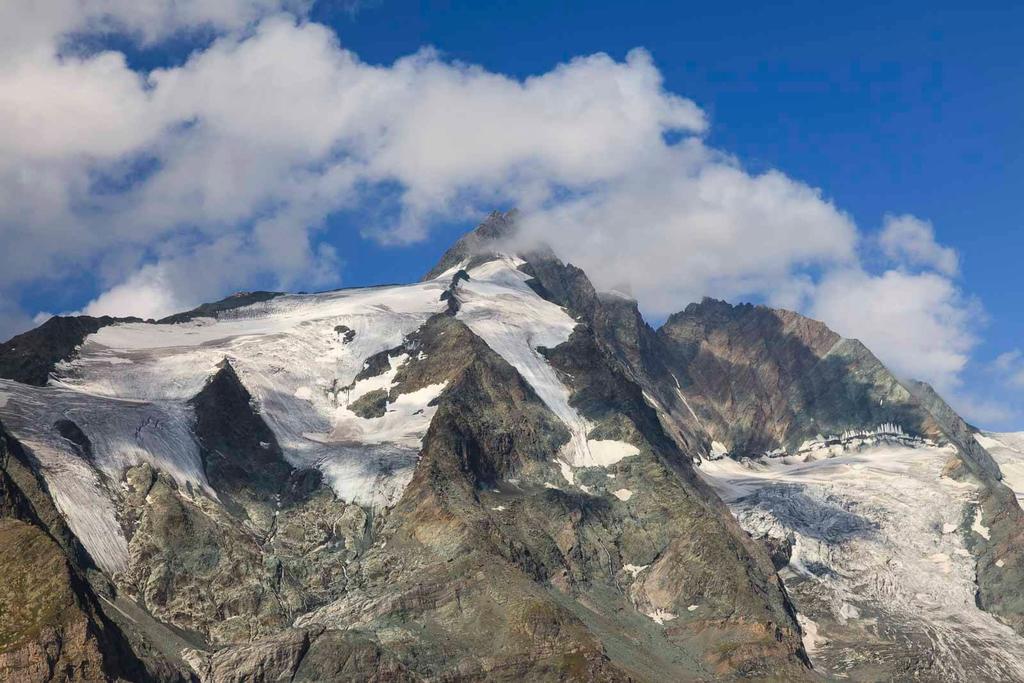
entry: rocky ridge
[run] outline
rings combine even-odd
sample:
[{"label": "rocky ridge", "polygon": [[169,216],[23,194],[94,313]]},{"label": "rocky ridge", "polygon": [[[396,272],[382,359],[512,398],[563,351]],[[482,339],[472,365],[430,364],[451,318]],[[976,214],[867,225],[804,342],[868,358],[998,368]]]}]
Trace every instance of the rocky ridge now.
[{"label": "rocky ridge", "polygon": [[[705,300],[652,329],[627,297],[598,293],[584,273],[544,250],[512,255],[501,251],[515,229],[515,214],[496,214],[454,246],[420,284],[309,295],[245,294],[157,323],[61,319],[6,344],[0,354],[0,418],[6,426],[3,481],[21,478],[0,507],[4,543],[33,550],[5,569],[23,592],[73,609],[43,605],[29,616],[0,612],[0,669],[11,679],[131,680],[814,680],[822,676],[964,680],[976,671],[1013,679],[1024,610],[1019,592],[1021,511],[996,462],[952,410],[926,386],[898,381],[865,347],[795,313]],[[930,619],[915,613],[914,597],[882,610],[886,598],[839,579],[858,569],[851,562],[888,553],[911,562],[948,554],[948,585],[976,602]],[[911,544],[891,521],[897,505],[946,495],[950,520],[922,516]],[[856,466],[868,466],[874,482],[851,493],[841,477]],[[879,494],[909,470],[915,483],[901,498]],[[40,567],[67,567],[58,584],[32,585]],[[965,614],[979,636],[971,638],[946,621]],[[893,574],[897,593],[911,590],[912,574]],[[1003,637],[1003,656],[990,646]]]}]

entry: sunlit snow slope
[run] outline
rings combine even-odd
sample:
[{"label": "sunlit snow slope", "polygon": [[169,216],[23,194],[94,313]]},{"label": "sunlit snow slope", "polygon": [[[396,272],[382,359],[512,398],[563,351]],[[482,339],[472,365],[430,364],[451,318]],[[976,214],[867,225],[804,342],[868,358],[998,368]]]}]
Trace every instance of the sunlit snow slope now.
[{"label": "sunlit snow slope", "polygon": [[[35,388],[0,379],[0,419],[39,459],[59,509],[101,567],[113,572],[123,568],[127,558],[126,543],[115,514],[123,469],[145,461],[171,474],[190,495],[216,495],[207,485],[192,428],[194,417],[188,404],[225,359],[231,364],[292,465],[321,469],[340,499],[375,506],[394,504],[410,479],[424,435],[435,410],[431,404],[444,389],[443,382],[396,397],[383,416],[363,418],[348,408],[352,402],[374,390],[390,391],[396,373],[409,356],[395,355],[384,373],[355,381],[369,356],[397,347],[432,316],[447,309],[440,296],[449,286],[454,269],[431,281],[410,285],[285,296],[177,324],[133,323],[105,327],[85,340],[75,360],[62,364],[48,387]],[[516,259],[504,258],[474,268],[458,287],[462,320],[520,373],[574,435],[562,458],[572,465],[594,464],[586,438],[588,425],[568,404],[569,393],[536,348],[557,346],[568,338],[577,323],[562,309],[540,298],[525,282]],[[90,445],[88,454],[53,426],[65,417],[80,428]]]}]

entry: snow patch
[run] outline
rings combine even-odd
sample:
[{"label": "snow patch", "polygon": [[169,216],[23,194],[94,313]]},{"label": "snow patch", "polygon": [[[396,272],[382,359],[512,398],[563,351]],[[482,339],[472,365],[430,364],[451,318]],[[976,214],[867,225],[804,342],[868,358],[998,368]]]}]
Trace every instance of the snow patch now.
[{"label": "snow patch", "polygon": [[990,538],[990,529],[982,524],[982,510],[979,505],[976,509],[974,518],[971,529],[988,541]]},{"label": "snow patch", "polygon": [[388,356],[389,368],[381,374],[358,381],[347,394],[348,405],[372,391],[381,390],[388,392],[393,388],[394,380],[399,369],[410,358],[406,353],[394,357]]},{"label": "snow patch", "polygon": [[575,485],[575,477],[571,466],[564,460],[560,459],[557,461],[561,473],[570,486]]},{"label": "snow patch", "polygon": [[797,620],[803,634],[802,641],[808,656],[814,656],[823,645],[827,644],[827,640],[820,635],[817,623],[809,618],[802,614],[798,613]]},{"label": "snow patch", "polygon": [[612,492],[615,497],[622,501],[626,501],[630,500],[633,495],[632,491],[628,489],[623,488]]},{"label": "snow patch", "polygon": [[648,568],[651,565],[640,565],[626,564],[623,566],[623,570],[631,574],[633,578],[637,578],[638,574]]},{"label": "snow patch", "polygon": [[617,463],[625,458],[638,455],[640,451],[637,447],[625,442],[613,440],[589,440],[588,444],[590,456],[589,462],[581,466],[589,466],[606,467]]},{"label": "snow patch", "polygon": [[336,409],[333,430],[327,435],[311,433],[306,437],[324,443],[394,444],[418,450],[432,418],[437,409],[437,405],[431,405],[446,387],[447,381],[427,386],[412,392],[398,395],[394,401],[388,404],[384,415],[373,418],[361,418],[346,406]]},{"label": "snow patch", "polygon": [[677,615],[662,609],[657,609],[652,612],[647,613],[646,615],[658,624],[663,626],[666,621],[671,621],[677,618]]}]

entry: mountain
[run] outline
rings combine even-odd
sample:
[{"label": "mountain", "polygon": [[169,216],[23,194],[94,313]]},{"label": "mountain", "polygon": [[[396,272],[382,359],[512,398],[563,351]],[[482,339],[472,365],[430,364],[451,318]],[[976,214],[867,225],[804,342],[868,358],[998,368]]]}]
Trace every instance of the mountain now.
[{"label": "mountain", "polygon": [[513,250],[516,215],[496,213],[454,245],[420,283],[309,294],[245,293],[162,320],[59,317],[0,346],[0,532],[5,589],[0,594],[0,680],[311,681],[370,680],[1024,680],[1024,608],[1020,494],[1024,496],[1024,438],[976,433],[927,385],[897,380],[866,347],[796,313],[709,300],[690,305],[653,330],[627,296],[597,291],[584,272],[544,250]]}]

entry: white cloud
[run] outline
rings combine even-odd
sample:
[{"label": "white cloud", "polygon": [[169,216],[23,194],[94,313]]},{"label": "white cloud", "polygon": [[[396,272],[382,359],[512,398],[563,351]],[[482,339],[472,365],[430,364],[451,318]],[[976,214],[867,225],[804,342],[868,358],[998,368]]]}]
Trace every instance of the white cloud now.
[{"label": "white cloud", "polygon": [[965,299],[953,282],[937,273],[914,274],[894,269],[875,276],[858,268],[834,271],[825,276],[815,290],[809,310],[812,316],[825,322],[842,335],[860,339],[901,377],[922,378],[932,382],[940,392],[952,392],[958,388],[961,373],[969,361],[970,353],[977,341],[974,331],[981,315],[977,305]]},{"label": "white cloud", "polygon": [[[385,66],[364,64],[326,27],[302,19],[309,2],[278,0],[54,0],[44,3],[16,0],[0,5],[0,241],[0,296],[44,280],[59,281],[69,273],[92,272],[101,291],[85,312],[159,317],[258,281],[284,286],[335,283],[338,259],[319,229],[333,212],[387,203],[392,221],[362,226],[381,241],[408,243],[423,238],[435,222],[474,217],[498,204],[523,208],[526,235],[541,236],[605,287],[629,286],[649,313],[667,314],[706,294],[732,299],[754,298],[810,312],[849,335],[860,337],[899,372],[954,387],[971,351],[973,308],[956,290],[956,253],[937,244],[931,225],[911,216],[887,217],[877,243],[893,264],[890,272],[867,273],[859,256],[861,237],[852,219],[814,188],[774,171],[754,175],[700,138],[709,126],[703,111],[691,101],[667,91],[649,53],[635,49],[621,62],[602,54],[576,58],[524,81],[448,60],[429,48]],[[120,54],[62,52],[71,33],[119,30],[147,43],[196,28],[216,31],[218,38],[177,67],[136,74]]]},{"label": "white cloud", "polygon": [[959,262],[956,250],[937,244],[932,223],[908,214],[898,216],[885,215],[883,229],[879,236],[879,243],[885,255],[891,260],[902,263],[932,269],[949,276],[957,275]]},{"label": "white cloud", "polygon": [[599,287],[610,288],[626,282],[648,312],[660,315],[678,311],[685,303],[709,294],[731,299],[769,293],[776,294],[779,303],[797,304],[809,285],[799,271],[802,266],[846,264],[854,261],[857,235],[853,222],[812,188],[773,171],[753,177],[732,160],[693,140],[683,145],[654,149],[638,164],[571,199],[544,204],[526,212],[523,228],[527,238],[551,243],[555,250],[587,271]]},{"label": "white cloud", "polygon": [[180,31],[202,28],[223,31],[242,29],[263,17],[282,10],[303,14],[311,7],[312,0],[5,0],[0,6],[0,57],[51,54],[53,45],[76,32],[122,32],[134,35],[145,43],[151,43]]},{"label": "white cloud", "polygon": [[[561,191],[609,181],[664,150],[664,132],[699,133],[707,123],[695,104],[665,91],[649,55],[638,50],[619,63],[604,55],[579,58],[524,82],[449,61],[427,49],[384,68],[364,64],[325,27],[273,12],[254,25],[257,14],[236,11],[204,14],[191,3],[159,3],[145,12],[130,3],[85,3],[75,24],[65,17],[43,16],[64,32],[96,22],[130,27],[149,38],[158,36],[159,17],[174,12],[173,26],[203,24],[250,29],[226,33],[183,65],[142,75],[132,72],[119,53],[58,57],[59,32],[0,68],[0,229],[11,248],[0,254],[0,290],[59,274],[67,267],[97,268],[110,291],[88,309],[109,311],[114,304],[131,306],[121,314],[149,313],[216,294],[260,275],[284,284],[319,268],[315,232],[330,212],[365,205],[383,187],[398,188],[398,221],[365,227],[382,239],[408,243],[424,236],[432,220],[473,215],[496,202],[534,205]],[[187,268],[166,265],[196,260],[229,235],[257,253],[221,263],[218,278],[198,278],[211,288],[200,292]]]}]

